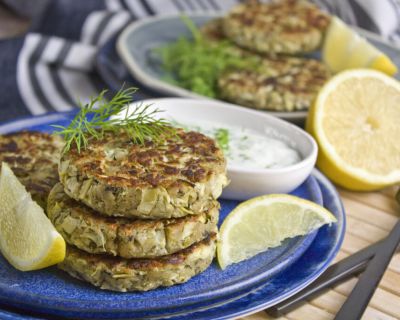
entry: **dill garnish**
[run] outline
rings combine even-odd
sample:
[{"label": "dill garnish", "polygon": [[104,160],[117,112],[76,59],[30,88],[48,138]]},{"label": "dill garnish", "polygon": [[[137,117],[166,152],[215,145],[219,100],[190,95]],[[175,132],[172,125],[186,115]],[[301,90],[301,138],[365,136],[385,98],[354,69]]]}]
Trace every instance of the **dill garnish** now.
[{"label": "dill garnish", "polygon": [[[135,88],[120,89],[111,100],[106,100],[105,95],[108,90],[103,90],[98,96],[90,99],[89,103],[80,106],[80,110],[68,126],[53,125],[54,128],[59,129],[55,134],[61,135],[65,141],[63,153],[68,152],[73,144],[76,146],[78,153],[83,149],[87,148],[90,139],[101,139],[106,132],[116,132],[124,131],[135,143],[142,144],[147,140],[157,142],[161,142],[162,140],[176,135],[176,129],[171,126],[167,120],[155,116],[162,111],[158,109],[149,109],[151,105],[138,104],[133,111],[128,110],[127,106],[132,100],[132,95],[138,90]],[[124,111],[123,117],[116,119],[109,119],[114,116]]]},{"label": "dill garnish", "polygon": [[191,32],[192,39],[181,37],[175,42],[163,47],[155,49],[155,53],[159,55],[162,61],[162,67],[167,74],[165,80],[190,90],[199,94],[215,98],[218,96],[217,87],[217,82],[220,75],[225,71],[230,69],[253,70],[258,68],[259,64],[259,58],[248,56],[244,56],[238,53],[238,49],[228,40],[212,41],[206,38],[188,17],[182,16],[183,21]]}]

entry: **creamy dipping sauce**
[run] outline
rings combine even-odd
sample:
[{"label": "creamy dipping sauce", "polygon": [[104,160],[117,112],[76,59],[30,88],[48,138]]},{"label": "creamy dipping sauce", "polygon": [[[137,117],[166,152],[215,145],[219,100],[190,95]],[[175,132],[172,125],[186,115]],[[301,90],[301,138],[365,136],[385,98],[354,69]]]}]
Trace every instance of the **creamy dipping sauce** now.
[{"label": "creamy dipping sauce", "polygon": [[260,169],[271,168],[283,168],[301,161],[300,153],[284,141],[261,134],[254,130],[240,127],[229,126],[225,124],[212,123],[202,122],[201,126],[187,123],[176,122],[176,125],[188,130],[197,131],[202,133],[216,140],[223,151],[226,158],[230,166],[236,166],[244,168]]}]

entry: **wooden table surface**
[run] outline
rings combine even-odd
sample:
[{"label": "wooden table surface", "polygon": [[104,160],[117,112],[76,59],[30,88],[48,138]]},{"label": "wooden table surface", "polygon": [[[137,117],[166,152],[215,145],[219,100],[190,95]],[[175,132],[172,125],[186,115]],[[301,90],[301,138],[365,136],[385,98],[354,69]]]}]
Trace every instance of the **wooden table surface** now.
[{"label": "wooden table surface", "polygon": [[[385,237],[394,225],[400,216],[400,209],[394,198],[398,187],[392,187],[378,192],[360,193],[347,191],[339,188],[339,192],[343,202],[347,216],[347,229],[343,245],[335,261],[339,260]],[[362,319],[374,319],[387,320],[400,319],[400,253],[397,253],[392,260]],[[343,303],[357,281],[356,276],[314,299],[309,301],[297,309],[277,319],[302,320],[320,320],[333,319],[335,314]],[[29,24],[27,20],[19,18],[0,5],[0,38],[15,36],[26,30]],[[260,312],[241,318],[247,320],[258,320],[273,319],[264,312]]]}]

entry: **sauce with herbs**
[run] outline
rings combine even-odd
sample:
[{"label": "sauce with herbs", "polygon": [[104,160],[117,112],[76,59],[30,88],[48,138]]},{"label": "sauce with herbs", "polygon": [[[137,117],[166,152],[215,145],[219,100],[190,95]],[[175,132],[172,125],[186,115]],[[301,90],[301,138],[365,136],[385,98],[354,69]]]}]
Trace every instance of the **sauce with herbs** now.
[{"label": "sauce with herbs", "polygon": [[230,126],[224,124],[212,123],[205,122],[200,125],[183,124],[180,123],[176,124],[187,130],[191,130],[200,132],[216,140],[220,147],[223,151],[229,165],[245,168],[259,169],[272,168],[282,168],[296,163],[302,160],[300,155],[296,149],[283,141],[247,128]]}]

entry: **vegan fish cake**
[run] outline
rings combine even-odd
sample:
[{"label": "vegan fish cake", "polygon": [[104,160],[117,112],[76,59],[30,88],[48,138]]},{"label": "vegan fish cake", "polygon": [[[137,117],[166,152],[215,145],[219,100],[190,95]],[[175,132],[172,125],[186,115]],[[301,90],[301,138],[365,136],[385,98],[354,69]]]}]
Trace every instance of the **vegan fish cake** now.
[{"label": "vegan fish cake", "polygon": [[0,135],[0,165],[3,161],[8,164],[20,181],[38,204],[45,208],[48,195],[51,189],[58,181],[58,165],[60,152],[63,145],[62,139],[57,136],[50,135],[46,133],[24,131],[4,135]]},{"label": "vegan fish cake", "polygon": [[219,197],[223,188],[227,183],[225,159],[222,152],[213,140],[197,132],[188,132],[178,129],[175,137],[166,137],[164,141],[159,143],[148,141],[143,144],[134,143],[125,132],[108,132],[99,140],[92,140],[86,149],[79,153],[74,146],[61,157],[59,168],[60,180],[64,186],[65,193],[76,200],[80,201],[102,214],[110,216],[120,216],[153,219],[180,217],[190,214],[197,214],[207,209],[214,204],[213,200]]},{"label": "vegan fish cake", "polygon": [[119,218],[101,216],[88,207],[70,198],[65,193],[63,187],[59,182],[51,191],[48,202],[48,216],[56,228],[67,242],[89,253],[107,253],[125,258],[152,257],[170,254],[186,248],[195,243],[202,240],[213,232],[217,232],[217,225],[219,213],[219,203],[214,201],[212,207],[205,212],[174,219],[146,220]]},{"label": "vegan fish cake", "polygon": [[228,71],[221,75],[218,81],[218,91],[221,98],[235,103],[253,108],[265,110],[284,111],[305,110],[309,108],[319,90],[330,77],[330,73],[327,67],[319,61],[312,59],[288,57],[282,57],[278,58],[264,58],[261,64],[261,68],[257,71],[244,70]]},{"label": "vegan fish cake", "polygon": [[232,10],[223,20],[223,28],[226,36],[238,45],[257,52],[269,54],[296,54],[314,51],[320,47],[325,32],[330,21],[330,17],[315,6],[307,1],[303,0],[277,0],[267,3],[263,3],[256,1],[250,1],[246,3],[235,6]]},{"label": "vegan fish cake", "polygon": [[68,245],[65,260],[59,264],[59,267],[75,277],[88,282],[103,289],[123,292],[130,291],[146,291],[162,286],[170,286],[188,281],[192,277],[204,271],[211,263],[215,254],[215,245],[216,235],[214,233],[205,239],[177,253],[152,259],[126,259],[104,255],[94,254],[90,254]]}]

